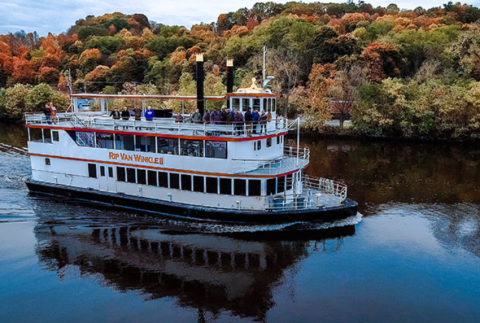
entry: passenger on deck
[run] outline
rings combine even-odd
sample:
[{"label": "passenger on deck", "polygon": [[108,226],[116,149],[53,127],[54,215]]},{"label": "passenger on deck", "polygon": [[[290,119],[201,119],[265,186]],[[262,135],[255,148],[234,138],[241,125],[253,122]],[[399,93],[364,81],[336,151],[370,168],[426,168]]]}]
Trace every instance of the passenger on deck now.
[{"label": "passenger on deck", "polygon": [[130,112],[127,109],[127,107],[124,107],[122,112],[121,113],[122,119],[125,120],[129,120],[130,116]]},{"label": "passenger on deck", "polygon": [[235,114],[234,123],[236,124],[235,129],[236,130],[234,134],[239,135],[243,133],[243,124],[244,120],[243,115],[237,110],[239,109],[235,109]]},{"label": "passenger on deck", "polygon": [[267,114],[266,116],[265,111],[262,111],[259,119],[260,127],[260,134],[263,133],[263,129],[266,134],[267,132]]},{"label": "passenger on deck", "polygon": [[246,132],[247,136],[251,136],[252,134],[252,122],[253,118],[252,117],[251,108],[248,108],[246,114],[245,112],[245,116]]},{"label": "passenger on deck", "polygon": [[192,122],[195,123],[201,123],[202,119],[202,117],[199,111],[199,109],[196,109],[195,113],[192,116]]},{"label": "passenger on deck", "polygon": [[53,103],[54,102],[50,102],[51,116],[51,118],[54,124],[58,123],[57,122],[57,110]]},{"label": "passenger on deck", "polygon": [[183,123],[184,118],[183,117],[179,112],[175,118],[175,123]]},{"label": "passenger on deck", "polygon": [[210,117],[212,125],[213,124],[220,124],[222,120],[221,119],[221,112],[217,109],[216,109],[211,113],[211,117]]},{"label": "passenger on deck", "polygon": [[120,113],[116,107],[110,114],[109,116],[114,118],[112,119],[120,119]]},{"label": "passenger on deck", "polygon": [[205,124],[209,124],[210,122],[210,111],[208,110],[206,110],[204,114],[203,120]]},{"label": "passenger on deck", "polygon": [[145,114],[146,121],[153,121],[154,117],[154,112],[151,108],[151,106],[148,106],[146,111]]},{"label": "passenger on deck", "polygon": [[221,116],[221,118],[222,124],[226,124],[227,122],[227,117],[229,113],[229,111],[225,108],[227,107],[222,107]]},{"label": "passenger on deck", "polygon": [[254,109],[254,111],[252,113],[253,129],[253,133],[256,134],[257,132],[257,127],[260,115],[259,114],[258,109]]},{"label": "passenger on deck", "polygon": [[50,118],[51,116],[51,110],[49,104],[45,104],[44,113],[48,124],[51,124]]},{"label": "passenger on deck", "polygon": [[135,106],[134,110],[133,108],[135,119],[135,121],[141,121],[142,109],[137,106]]},{"label": "passenger on deck", "polygon": [[227,112],[226,119],[226,124],[232,124],[234,120],[235,116],[235,113],[233,109],[231,111],[227,109],[226,112]]},{"label": "passenger on deck", "polygon": [[272,115],[270,111],[268,111],[267,116],[267,122],[271,122],[272,120]]}]

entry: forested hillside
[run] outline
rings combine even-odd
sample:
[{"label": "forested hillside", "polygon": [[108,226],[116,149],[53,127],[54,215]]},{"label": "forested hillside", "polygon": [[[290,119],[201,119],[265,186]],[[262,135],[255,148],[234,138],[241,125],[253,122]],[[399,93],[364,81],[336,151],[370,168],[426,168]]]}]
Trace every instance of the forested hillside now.
[{"label": "forested hillside", "polygon": [[252,77],[261,78],[262,46],[267,46],[267,74],[275,76],[273,90],[282,94],[281,109],[290,115],[300,112],[306,118],[308,127],[321,130],[333,107],[341,116],[352,115],[355,133],[382,136],[449,138],[480,138],[480,10],[473,6],[449,3],[429,9],[400,10],[396,4],[376,8],[366,3],[296,3],[279,4],[267,2],[219,15],[216,22],[190,27],[168,26],[150,21],[144,14],[125,15],[118,12],[97,17],[91,16],[79,20],[64,34],[39,37],[34,33],[21,32],[0,36],[0,88],[0,118],[19,118],[22,112],[38,109],[45,100],[55,100],[60,107],[67,102],[61,94],[50,92],[46,84],[59,91],[66,91],[67,77],[70,70],[74,91],[116,93],[123,91],[156,94],[195,94],[195,53],[204,53],[206,61],[206,95],[223,94],[225,90],[225,60],[232,57],[236,68],[235,81],[237,87],[248,86]]}]

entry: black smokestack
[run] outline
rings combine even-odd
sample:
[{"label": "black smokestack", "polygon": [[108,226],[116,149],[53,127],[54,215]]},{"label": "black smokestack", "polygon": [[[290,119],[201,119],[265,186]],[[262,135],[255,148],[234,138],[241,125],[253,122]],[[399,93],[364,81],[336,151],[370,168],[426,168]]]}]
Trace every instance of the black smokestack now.
[{"label": "black smokestack", "polygon": [[233,59],[228,59],[227,62],[227,93],[232,93],[233,91],[234,78],[234,74]]},{"label": "black smokestack", "polygon": [[197,107],[199,111],[202,116],[204,115],[204,80],[205,76],[204,73],[204,69],[203,54],[197,54],[196,57],[196,71],[197,93]]}]

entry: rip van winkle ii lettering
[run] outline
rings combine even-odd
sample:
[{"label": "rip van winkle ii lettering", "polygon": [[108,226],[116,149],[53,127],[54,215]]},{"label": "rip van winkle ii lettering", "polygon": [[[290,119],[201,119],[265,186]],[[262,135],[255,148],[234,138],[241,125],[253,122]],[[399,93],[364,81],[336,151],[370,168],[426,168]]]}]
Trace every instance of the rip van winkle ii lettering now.
[{"label": "rip van winkle ii lettering", "polygon": [[120,157],[120,160],[125,161],[133,161],[145,163],[150,164],[158,164],[163,165],[163,158],[156,157],[158,158],[151,157],[147,157],[136,154],[131,154],[119,153],[121,154],[110,152],[109,155],[109,159],[118,160]]}]

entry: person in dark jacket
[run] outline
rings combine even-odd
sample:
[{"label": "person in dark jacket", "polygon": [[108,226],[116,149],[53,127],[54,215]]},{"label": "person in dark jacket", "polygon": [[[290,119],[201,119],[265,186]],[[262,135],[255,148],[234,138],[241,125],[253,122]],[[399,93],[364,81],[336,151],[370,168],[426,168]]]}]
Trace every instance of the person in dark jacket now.
[{"label": "person in dark jacket", "polygon": [[47,104],[49,103],[45,104],[44,113],[45,116],[48,124],[52,123],[51,122],[50,120],[51,116],[51,110],[49,104]]},{"label": "person in dark jacket", "polygon": [[112,119],[120,119],[120,113],[116,107],[113,111],[112,110],[109,116],[112,117],[114,118]]},{"label": "person in dark jacket", "polygon": [[127,109],[127,107],[124,107],[122,113],[121,111],[121,116],[123,120],[129,120],[130,116],[130,112]]},{"label": "person in dark jacket", "polygon": [[258,109],[254,109],[253,113],[252,111],[252,115],[253,133],[256,134],[257,132],[257,127],[260,115],[259,114]]},{"label": "person in dark jacket", "polygon": [[238,134],[239,135],[243,133],[243,126],[244,120],[243,115],[237,110],[239,109],[235,109],[234,122],[237,125],[235,126],[236,134]]},{"label": "person in dark jacket", "polygon": [[248,108],[246,113],[245,114],[246,133],[249,138],[252,134],[252,123],[253,117],[251,112],[251,108]]},{"label": "person in dark jacket", "polygon": [[135,106],[134,110],[133,108],[134,113],[135,121],[141,121],[142,111],[142,109],[137,106]]},{"label": "person in dark jacket", "polygon": [[183,119],[184,120],[182,115],[181,115],[179,112],[175,118],[175,123],[183,123]]},{"label": "person in dark jacket", "polygon": [[191,118],[192,118],[192,122],[195,123],[201,123],[202,119],[202,117],[199,111],[199,109],[196,109],[195,113],[193,114]]},{"label": "person in dark jacket", "polygon": [[209,110],[206,110],[204,114],[203,120],[205,124],[209,124],[210,122],[210,114]]}]

